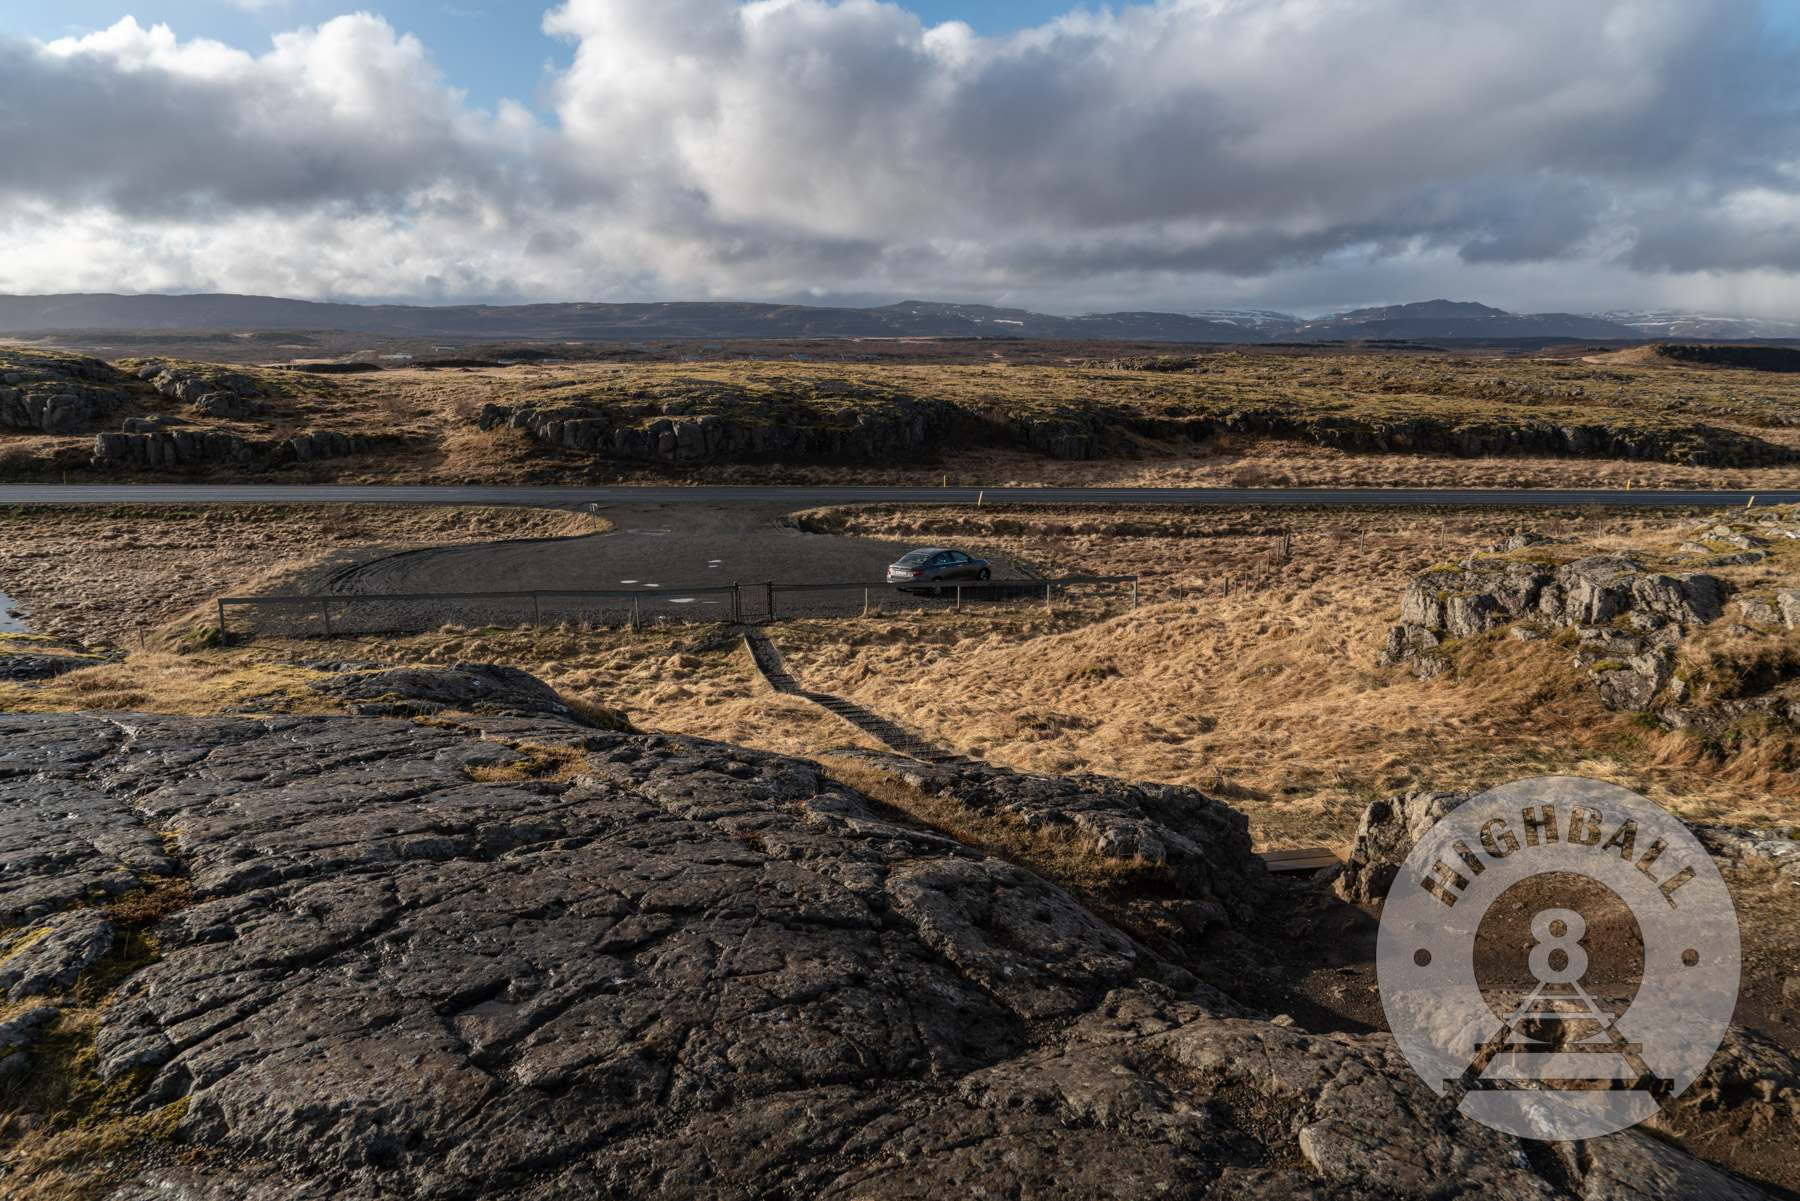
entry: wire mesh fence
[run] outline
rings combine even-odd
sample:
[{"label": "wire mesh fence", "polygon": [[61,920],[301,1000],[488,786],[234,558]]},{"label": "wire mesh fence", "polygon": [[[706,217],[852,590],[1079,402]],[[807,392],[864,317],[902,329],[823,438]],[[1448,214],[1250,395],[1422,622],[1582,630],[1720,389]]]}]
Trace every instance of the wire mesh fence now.
[{"label": "wire mesh fence", "polygon": [[418,632],[454,625],[467,628],[584,627],[636,627],[685,623],[754,622],[800,618],[930,611],[989,611],[1037,606],[1111,609],[1137,605],[1137,576],[961,582],[901,587],[886,582],[814,584],[757,583],[695,588],[644,588],[625,590],[552,590],[422,594],[323,594],[303,596],[229,597],[217,601],[220,632],[227,639],[251,636],[312,637]]},{"label": "wire mesh fence", "polygon": [[[1135,605],[1136,577],[1079,577],[1049,580],[1045,579],[953,582],[940,585],[902,587],[889,584],[776,584],[767,586],[767,619],[845,616],[913,612],[1012,609],[1061,605],[1090,607],[1096,602]],[[757,601],[747,596],[744,603],[753,605]]]}]

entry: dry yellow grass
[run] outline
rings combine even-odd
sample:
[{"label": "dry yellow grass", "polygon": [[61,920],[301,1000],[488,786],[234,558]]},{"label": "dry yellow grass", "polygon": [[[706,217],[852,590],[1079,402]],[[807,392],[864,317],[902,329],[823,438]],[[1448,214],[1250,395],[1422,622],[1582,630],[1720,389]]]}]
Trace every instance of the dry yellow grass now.
[{"label": "dry yellow grass", "polygon": [[[869,737],[804,699],[776,693],[757,673],[746,649],[729,631],[712,639],[720,644],[697,649],[713,633],[709,627],[652,627],[637,631],[617,629],[447,629],[409,636],[334,639],[331,653],[376,660],[447,662],[466,659],[507,664],[535,673],[571,700],[625,709],[634,725],[648,730],[691,733],[790,754],[811,755],[834,746],[876,747]],[[318,654],[320,643],[260,642],[264,653]]]},{"label": "dry yellow grass", "polygon": [[[838,693],[969,755],[1032,770],[1084,771],[1200,785],[1242,806],[1267,845],[1341,839],[1369,799],[1411,787],[1466,788],[1556,770],[1617,780],[1692,816],[1754,820],[1800,815],[1789,733],[1781,723],[1746,723],[1725,740],[1663,730],[1645,719],[1606,711],[1565,644],[1478,638],[1457,652],[1462,676],[1424,682],[1374,663],[1406,580],[1429,564],[1463,556],[1524,526],[1581,537],[1584,546],[1668,548],[1691,534],[1694,519],[1626,517],[1616,513],[1266,511],[882,508],[814,516],[834,529],[945,540],[1069,572],[1142,572],[1144,607],[1123,613],[1124,595],[1077,605],[781,622],[770,633],[806,686]],[[873,746],[865,735],[803,699],[772,692],[740,644],[702,628],[565,629],[445,629],[419,635],[260,642],[187,654],[155,652],[81,670],[41,686],[0,688],[0,708],[43,710],[118,706],[203,714],[246,704],[282,712],[333,712],[295,660],[325,656],[411,662],[494,661],[530,670],[579,703],[621,707],[640,728],[690,733],[810,757],[841,746]],[[1774,635],[1733,633],[1720,625],[1694,641],[1689,654],[1696,677],[1723,681],[1793,647]],[[1772,573],[1761,567],[1724,569],[1742,588],[1765,586]],[[1268,561],[1277,530],[1293,534],[1291,561]]]},{"label": "dry yellow grass", "polygon": [[[1119,538],[1072,528],[1066,515],[1023,516],[990,543],[1030,557],[1102,572],[1145,563],[1168,591],[1192,596],[1078,628],[1044,632],[1025,623],[985,628],[914,621],[783,623],[771,633],[808,686],[835,691],[971,755],[1038,771],[1081,770],[1199,785],[1221,792],[1248,812],[1258,836],[1272,844],[1342,836],[1370,798],[1411,787],[1474,788],[1522,775],[1571,772],[1619,781],[1692,816],[1752,820],[1800,815],[1800,789],[1784,766],[1792,745],[1779,727],[1723,748],[1636,716],[1607,712],[1564,644],[1514,642],[1499,634],[1467,644],[1459,661],[1465,678],[1424,681],[1374,664],[1405,583],[1415,571],[1512,532],[1517,515],[1476,513],[1455,517],[1456,537],[1432,522],[1400,517],[1368,544],[1296,521],[1295,560],[1280,568],[1254,564],[1270,540],[1231,525],[1208,536],[1176,527],[1164,538]],[[1678,542],[1692,522],[1647,529],[1616,524],[1609,533],[1577,520],[1597,550]],[[1719,628],[1697,642],[1696,657],[1745,654],[1744,637]],[[1226,596],[1208,574],[1234,558],[1255,586]],[[901,511],[867,519],[887,532],[949,518]],[[1792,641],[1759,634],[1750,640],[1763,656]]]},{"label": "dry yellow grass", "polygon": [[326,674],[303,669],[261,650],[253,653],[213,651],[191,654],[152,650],[134,654],[122,662],[108,662],[74,671],[49,681],[25,685],[0,683],[0,711],[41,713],[89,710],[121,710],[198,715],[217,713],[232,707],[251,705],[292,713],[324,713],[341,711],[342,704],[312,691],[305,684]]}]

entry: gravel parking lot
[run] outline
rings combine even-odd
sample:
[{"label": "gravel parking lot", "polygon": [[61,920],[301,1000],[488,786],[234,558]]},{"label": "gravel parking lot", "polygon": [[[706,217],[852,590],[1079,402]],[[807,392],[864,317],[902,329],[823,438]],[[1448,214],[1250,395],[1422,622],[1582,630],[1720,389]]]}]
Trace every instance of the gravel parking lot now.
[{"label": "gravel parking lot", "polygon": [[[408,552],[337,570],[325,583],[324,591],[351,593],[396,593],[550,589],[691,588],[769,581],[792,583],[860,583],[884,579],[887,566],[913,546],[907,543],[804,532],[783,521],[792,506],[725,503],[610,505],[599,512],[615,529],[588,537],[469,544]],[[996,578],[1024,578],[1034,574],[1013,563],[994,563]]]},{"label": "gravel parking lot", "polygon": [[[882,581],[888,565],[915,545],[879,539],[807,533],[785,520],[793,505],[718,503],[604,505],[599,512],[614,528],[588,536],[487,542],[419,549],[339,567],[306,584],[304,592],[337,596],[627,590],[635,595],[603,598],[542,597],[536,604],[515,599],[447,602],[427,601],[331,605],[330,620],[336,632],[428,628],[449,622],[466,625],[514,625],[529,622],[711,621],[732,616],[730,592],[706,592],[744,584],[746,614],[761,615],[766,604],[764,582],[861,585]],[[776,594],[777,610],[782,616],[825,616],[863,612],[865,607],[947,607],[957,603],[953,592],[941,597],[909,596],[881,589],[846,588]],[[311,603],[242,612],[250,628],[293,633],[323,632],[326,618],[323,607]],[[967,589],[963,604],[1020,603],[1037,595],[1036,589]],[[996,580],[1031,579],[1039,574],[1021,562],[993,562]]]}]

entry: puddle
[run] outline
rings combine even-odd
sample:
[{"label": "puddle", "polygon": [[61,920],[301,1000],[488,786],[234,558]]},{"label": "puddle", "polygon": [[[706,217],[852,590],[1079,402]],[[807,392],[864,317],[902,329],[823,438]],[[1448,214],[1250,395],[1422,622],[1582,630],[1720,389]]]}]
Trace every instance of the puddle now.
[{"label": "puddle", "polygon": [[0,633],[24,633],[29,632],[25,623],[20,619],[8,616],[6,612],[19,606],[0,590]]}]

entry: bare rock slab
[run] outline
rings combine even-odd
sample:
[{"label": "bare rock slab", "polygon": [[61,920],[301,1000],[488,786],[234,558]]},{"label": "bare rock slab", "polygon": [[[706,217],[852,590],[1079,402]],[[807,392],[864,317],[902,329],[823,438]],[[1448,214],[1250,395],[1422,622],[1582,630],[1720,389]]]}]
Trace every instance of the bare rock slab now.
[{"label": "bare rock slab", "polygon": [[[1051,883],[880,808],[805,761],[689,738],[570,729],[587,753],[587,771],[568,781],[479,782],[469,769],[507,764],[518,753],[468,730],[376,717],[172,718],[138,713],[7,718],[0,739],[7,804],[0,856],[46,886],[105,870],[137,874],[165,831],[197,900],[156,925],[162,956],[124,979],[101,1018],[95,1053],[103,1079],[147,1081],[131,1103],[143,1112],[187,1099],[177,1143],[212,1153],[186,1165],[126,1166],[113,1201],[318,1198],[891,1198],[927,1196],[1285,1198],[1550,1198],[1636,1172],[1574,1165],[1547,1181],[1510,1139],[1468,1122],[1412,1075],[1387,1035],[1316,1035],[1214,1006],[1212,993],[1147,980],[1140,948]],[[1049,819],[1056,802],[1110,820],[1143,820],[1191,842],[1229,900],[1231,822],[1184,799],[1086,777],[1074,784],[1035,780],[1016,799]],[[1672,1151],[1656,1162],[1658,1187],[1700,1195],[1716,1174]]]}]

